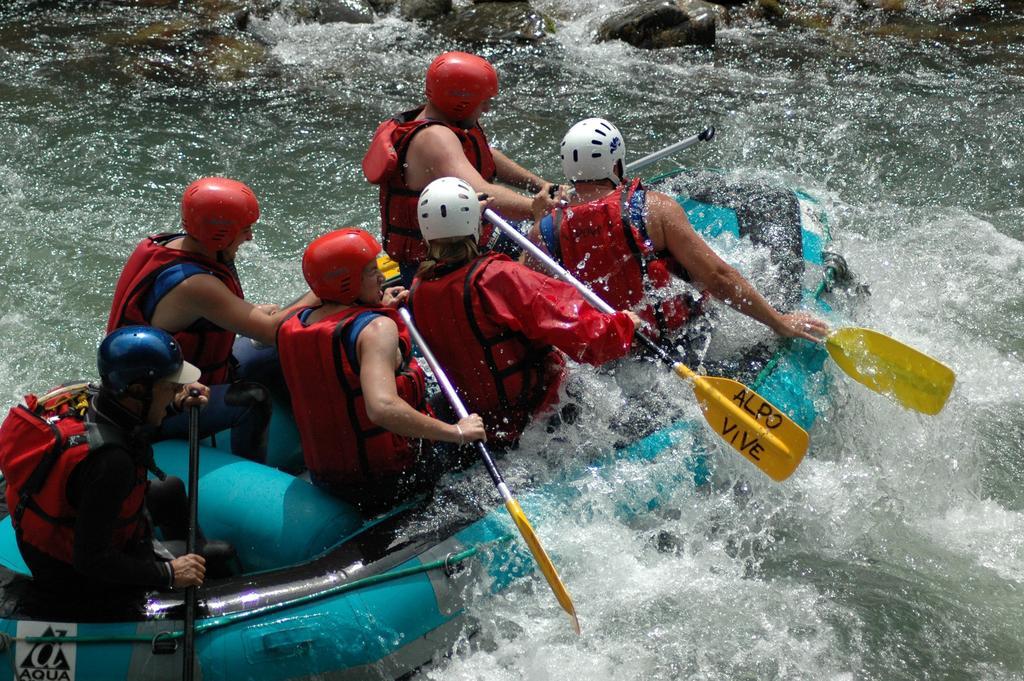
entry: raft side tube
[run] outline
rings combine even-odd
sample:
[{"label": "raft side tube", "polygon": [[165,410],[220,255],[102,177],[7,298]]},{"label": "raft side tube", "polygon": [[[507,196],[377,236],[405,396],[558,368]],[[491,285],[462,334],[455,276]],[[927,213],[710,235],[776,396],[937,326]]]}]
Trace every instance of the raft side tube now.
[{"label": "raft side tube", "polygon": [[[250,573],[294,565],[311,560],[360,528],[364,522],[360,513],[351,505],[322,491],[310,483],[271,467],[249,461],[214,448],[200,447],[200,466],[199,522],[207,538],[228,541],[234,545],[245,573]],[[180,441],[166,441],[154,445],[156,463],[168,474],[187,479],[187,455]]]}]

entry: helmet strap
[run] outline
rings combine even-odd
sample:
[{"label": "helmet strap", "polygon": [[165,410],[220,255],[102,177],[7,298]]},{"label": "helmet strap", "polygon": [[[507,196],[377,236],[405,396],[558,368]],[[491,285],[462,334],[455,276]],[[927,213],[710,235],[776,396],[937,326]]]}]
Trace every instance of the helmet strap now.
[{"label": "helmet strap", "polygon": [[477,126],[480,121],[472,119],[456,119],[449,116],[438,107],[429,101],[424,105],[423,112],[424,119],[438,121],[466,130],[470,130]]},{"label": "helmet strap", "polygon": [[[154,383],[136,383],[127,387],[121,394],[141,404],[141,409],[138,415],[140,422],[146,424],[154,399],[153,395]],[[138,395],[141,389],[143,395]]]},{"label": "helmet strap", "polygon": [[613,172],[618,178],[617,182],[615,182],[616,186],[625,182],[625,174],[623,162],[620,158],[615,163],[613,167]]}]

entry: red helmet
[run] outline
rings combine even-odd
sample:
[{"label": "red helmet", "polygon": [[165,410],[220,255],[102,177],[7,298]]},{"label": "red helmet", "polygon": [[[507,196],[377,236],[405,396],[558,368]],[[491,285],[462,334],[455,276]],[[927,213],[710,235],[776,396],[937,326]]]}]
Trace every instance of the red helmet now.
[{"label": "red helmet", "polygon": [[463,52],[446,52],[437,57],[428,68],[426,76],[426,99],[447,117],[453,120],[466,120],[481,103],[498,94],[498,80],[496,71],[490,63],[481,57]]},{"label": "red helmet", "polygon": [[362,274],[368,264],[375,261],[382,246],[368,232],[354,228],[345,228],[322,235],[310,243],[303,256],[302,263],[303,274],[312,292],[323,300],[349,304],[353,303],[359,296]]},{"label": "red helmet", "polygon": [[186,232],[206,248],[216,251],[222,250],[237,238],[238,234],[256,222],[260,214],[258,202],[252,190],[244,184],[235,180],[217,177],[198,179],[187,187],[182,198],[181,209],[183,226]]}]

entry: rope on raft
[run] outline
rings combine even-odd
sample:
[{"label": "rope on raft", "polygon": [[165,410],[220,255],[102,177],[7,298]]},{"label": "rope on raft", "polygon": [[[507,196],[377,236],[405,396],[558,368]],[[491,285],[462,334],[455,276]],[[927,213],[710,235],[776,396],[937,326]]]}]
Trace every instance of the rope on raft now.
[{"label": "rope on raft", "polygon": [[[197,622],[195,629],[197,635],[232,623],[265,615],[359,589],[434,570],[448,570],[478,554],[483,544],[479,544],[431,562],[391,571],[338,585],[316,593],[261,607]],[[14,642],[39,643],[69,643],[80,644],[103,643],[149,643],[154,644],[176,641],[184,636],[184,630],[173,630],[159,633],[155,636],[144,634],[89,636],[13,636],[5,632],[0,632],[0,653],[8,652]],[[515,537],[511,533],[486,544],[509,542]]]}]

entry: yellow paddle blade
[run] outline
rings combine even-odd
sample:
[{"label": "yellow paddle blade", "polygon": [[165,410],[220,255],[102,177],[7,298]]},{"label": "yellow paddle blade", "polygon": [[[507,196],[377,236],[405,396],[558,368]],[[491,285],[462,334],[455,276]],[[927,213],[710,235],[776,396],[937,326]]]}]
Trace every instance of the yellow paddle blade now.
[{"label": "yellow paddle blade", "polygon": [[540,542],[519,504],[513,497],[506,501],[505,506],[520,532],[540,569],[561,606],[569,616],[573,627],[577,634],[582,633],[572,600],[560,578],[555,567]]},{"label": "yellow paddle blade", "polygon": [[955,374],[948,366],[892,338],[873,330],[846,326],[835,331],[825,340],[828,352],[842,370],[857,381],[875,392],[891,396],[904,406],[929,415],[938,414],[945,405],[955,382]]},{"label": "yellow paddle blade", "polygon": [[377,264],[378,268],[385,277],[385,286],[397,285],[400,281],[401,277],[400,269],[398,263],[392,259],[385,253],[381,252],[377,257]]},{"label": "yellow paddle blade", "polygon": [[775,481],[782,482],[794,472],[806,454],[809,442],[808,434],[785,414],[753,390],[738,381],[722,377],[706,377],[697,375],[685,365],[677,364],[672,368],[682,377],[693,381],[693,388],[706,420],[723,440]]}]

